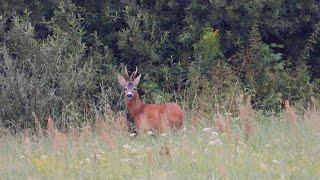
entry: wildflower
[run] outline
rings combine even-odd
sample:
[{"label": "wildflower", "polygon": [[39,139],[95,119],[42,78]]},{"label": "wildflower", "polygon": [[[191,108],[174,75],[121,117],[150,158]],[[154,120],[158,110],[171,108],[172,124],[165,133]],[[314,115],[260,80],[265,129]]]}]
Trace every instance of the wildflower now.
[{"label": "wildflower", "polygon": [[272,147],[271,146],[270,143],[266,144],[267,149],[268,148]]},{"label": "wildflower", "polygon": [[209,145],[222,145],[223,143],[220,139],[216,139],[214,140],[209,142]]},{"label": "wildflower", "polygon": [[130,161],[132,159],[128,158],[124,158],[126,159],[121,159],[120,161],[125,163]]},{"label": "wildflower", "polygon": [[43,159],[47,159],[49,157],[47,155],[43,155],[39,158]]},{"label": "wildflower", "polygon": [[123,148],[127,149],[131,149],[131,146],[127,144],[126,144],[122,146],[124,147]]},{"label": "wildflower", "polygon": [[160,134],[161,136],[166,137],[166,135],[167,134],[164,133]]},{"label": "wildflower", "polygon": [[216,176],[213,170],[212,175],[212,179],[216,179]]},{"label": "wildflower", "polygon": [[275,159],[273,159],[272,162],[276,164],[280,163],[282,161],[279,161]]},{"label": "wildflower", "polygon": [[206,147],[203,151],[205,155],[206,153],[206,156],[209,152],[209,151]]},{"label": "wildflower", "polygon": [[150,130],[148,130],[147,133],[149,136],[153,135],[153,132]]},{"label": "wildflower", "polygon": [[203,128],[203,132],[207,133],[211,132],[211,128],[205,127],[207,128]]},{"label": "wildflower", "polygon": [[130,154],[135,154],[139,151],[137,149],[133,148],[130,149]]},{"label": "wildflower", "polygon": [[218,133],[214,131],[213,130],[210,134],[212,135],[212,139],[213,137],[214,139],[218,137]]},{"label": "wildflower", "polygon": [[213,32],[213,36],[219,36],[219,29],[214,30],[213,28],[212,34]]},{"label": "wildflower", "polygon": [[97,149],[98,151],[101,155],[102,155],[106,153],[101,149],[99,149],[101,148]]}]

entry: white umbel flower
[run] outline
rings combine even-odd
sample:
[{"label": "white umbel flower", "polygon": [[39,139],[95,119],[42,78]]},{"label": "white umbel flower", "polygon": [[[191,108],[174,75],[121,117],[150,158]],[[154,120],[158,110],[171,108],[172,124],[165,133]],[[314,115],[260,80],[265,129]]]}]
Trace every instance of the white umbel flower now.
[{"label": "white umbel flower", "polygon": [[212,129],[207,127],[205,128],[203,128],[203,132],[207,133],[211,132]]},{"label": "white umbel flower", "polygon": [[209,145],[222,145],[223,143],[220,139],[216,139],[214,140],[209,142]]}]

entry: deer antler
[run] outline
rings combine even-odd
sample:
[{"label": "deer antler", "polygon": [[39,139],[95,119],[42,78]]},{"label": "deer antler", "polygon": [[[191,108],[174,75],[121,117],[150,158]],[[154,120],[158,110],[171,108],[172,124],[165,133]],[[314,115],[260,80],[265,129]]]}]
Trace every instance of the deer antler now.
[{"label": "deer antler", "polygon": [[135,77],[136,73],[137,75],[137,67],[136,65],[136,70],[132,73],[130,77],[130,81],[132,81],[132,78]]},{"label": "deer antler", "polygon": [[129,76],[126,66],[125,68],[125,72],[128,78],[129,78]]}]

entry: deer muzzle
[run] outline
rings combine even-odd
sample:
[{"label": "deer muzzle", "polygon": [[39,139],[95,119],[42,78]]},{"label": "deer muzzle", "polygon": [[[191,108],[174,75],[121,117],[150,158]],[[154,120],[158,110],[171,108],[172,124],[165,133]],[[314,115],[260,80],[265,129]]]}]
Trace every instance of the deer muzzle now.
[{"label": "deer muzzle", "polygon": [[128,100],[132,100],[133,98],[133,94],[131,93],[127,93],[126,97],[127,97]]}]

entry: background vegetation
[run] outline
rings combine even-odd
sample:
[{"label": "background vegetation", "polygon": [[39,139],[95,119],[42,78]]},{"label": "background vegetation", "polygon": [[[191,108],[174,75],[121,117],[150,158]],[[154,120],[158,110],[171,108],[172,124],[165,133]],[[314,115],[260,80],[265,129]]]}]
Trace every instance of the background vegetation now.
[{"label": "background vegetation", "polygon": [[[263,0],[208,0],[204,1],[188,0],[184,1],[162,0],[119,1],[107,0],[90,1],[86,0],[18,0],[12,1],[0,0],[0,175],[5,179],[46,179],[50,178],[89,179],[264,179],[317,179],[320,175],[320,35],[320,2],[315,0]],[[131,71],[136,67],[143,76],[138,90],[145,101],[154,103],[177,101],[186,112],[183,129],[173,132],[167,131],[154,135],[150,132],[136,136],[128,131],[127,121],[131,118],[126,116],[122,91],[116,79],[118,73],[122,73],[125,66]]]},{"label": "background vegetation", "polygon": [[205,110],[214,109],[217,104],[225,111],[237,112],[236,99],[250,95],[253,108],[269,111],[279,111],[283,106],[284,99],[305,107],[312,97],[319,98],[320,86],[320,3],[314,0],[298,1],[273,0],[257,1],[227,1],[223,0],[201,1],[188,0],[184,1],[161,0],[157,1],[117,1],[107,0],[101,1],[67,0],[9,1],[1,0],[0,11],[0,120],[1,126],[16,128],[35,127],[34,118],[44,119],[51,115],[59,126],[69,123],[79,125],[85,120],[107,111],[116,112],[124,109],[120,90],[116,80],[116,74],[122,72],[124,65],[132,70],[137,66],[143,76],[140,87],[144,100],[148,102],[183,101],[184,109],[195,109],[200,107]]}]

